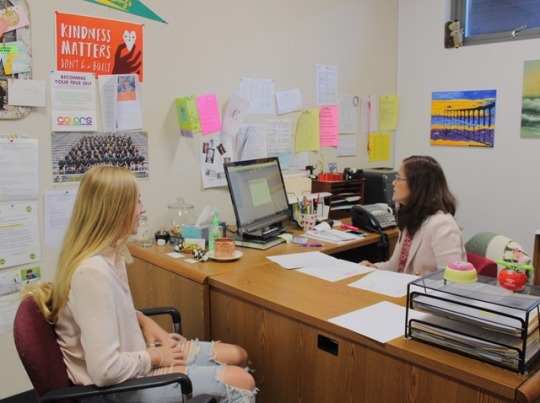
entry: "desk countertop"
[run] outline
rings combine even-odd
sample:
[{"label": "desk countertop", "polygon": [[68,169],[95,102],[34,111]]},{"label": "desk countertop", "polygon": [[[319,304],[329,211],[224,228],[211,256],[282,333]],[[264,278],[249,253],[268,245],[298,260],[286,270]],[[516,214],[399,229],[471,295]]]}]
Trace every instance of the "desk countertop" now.
[{"label": "desk countertop", "polygon": [[[292,270],[285,270],[276,263],[268,262],[258,266],[214,276],[209,279],[211,289],[233,295],[238,298],[271,310],[285,317],[291,318],[343,338],[426,368],[452,378],[492,391],[511,400],[515,400],[516,389],[520,393],[536,396],[538,391],[529,390],[535,388],[540,389],[540,362],[529,369],[529,376],[525,377],[516,372],[501,368],[470,358],[413,340],[408,340],[401,336],[385,344],[379,343],[367,337],[327,321],[331,318],[360,309],[385,300],[402,306],[406,306],[406,298],[394,298],[346,286],[364,275],[335,282],[330,282]],[[522,386],[530,391],[520,392]]]},{"label": "desk countertop", "polygon": [[[297,244],[289,244],[283,243],[265,250],[241,247],[236,248],[244,254],[239,260],[225,262],[211,261],[190,263],[185,260],[191,257],[175,258],[167,254],[175,251],[169,245],[159,246],[154,243],[151,247],[143,247],[140,242],[132,242],[127,245],[133,256],[156,265],[164,269],[183,276],[204,285],[210,277],[232,271],[239,267],[250,267],[267,262],[266,256],[312,251],[317,250],[329,254],[333,254],[376,243],[380,240],[380,235],[370,233],[366,237],[350,242],[339,244],[324,242],[324,247],[301,247]],[[296,229],[289,229],[296,236],[301,236],[303,232]],[[397,236],[397,230],[393,229],[386,232],[392,237]],[[312,238],[311,242],[321,242]]]}]

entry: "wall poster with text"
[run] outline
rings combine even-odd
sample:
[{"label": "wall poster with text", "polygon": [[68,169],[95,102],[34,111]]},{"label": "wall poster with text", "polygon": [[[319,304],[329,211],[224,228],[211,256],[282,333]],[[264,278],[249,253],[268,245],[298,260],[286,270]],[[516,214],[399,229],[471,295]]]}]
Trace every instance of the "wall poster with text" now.
[{"label": "wall poster with text", "polygon": [[141,83],[143,79],[143,25],[120,21],[56,12],[56,47],[57,69],[82,72],[95,72],[96,76],[116,74],[137,74]]}]

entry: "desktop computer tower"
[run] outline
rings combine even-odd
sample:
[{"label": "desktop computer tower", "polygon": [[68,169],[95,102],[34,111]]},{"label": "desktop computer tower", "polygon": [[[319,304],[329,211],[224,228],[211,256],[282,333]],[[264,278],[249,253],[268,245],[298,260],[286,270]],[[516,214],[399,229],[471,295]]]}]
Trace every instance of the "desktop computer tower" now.
[{"label": "desktop computer tower", "polygon": [[384,203],[388,204],[394,211],[396,205],[392,199],[393,195],[393,182],[397,173],[391,168],[371,168],[369,169],[364,169],[363,176],[365,179],[365,187],[363,204]]}]

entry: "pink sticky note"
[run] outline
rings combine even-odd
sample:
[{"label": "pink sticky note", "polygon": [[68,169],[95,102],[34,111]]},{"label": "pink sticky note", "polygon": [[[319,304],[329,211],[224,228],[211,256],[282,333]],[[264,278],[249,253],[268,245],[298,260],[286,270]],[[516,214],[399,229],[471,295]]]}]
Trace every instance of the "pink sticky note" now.
[{"label": "pink sticky note", "polygon": [[209,94],[196,97],[196,101],[201,127],[202,136],[203,135],[219,132],[221,128],[221,123],[218,105],[217,98],[215,94]]}]

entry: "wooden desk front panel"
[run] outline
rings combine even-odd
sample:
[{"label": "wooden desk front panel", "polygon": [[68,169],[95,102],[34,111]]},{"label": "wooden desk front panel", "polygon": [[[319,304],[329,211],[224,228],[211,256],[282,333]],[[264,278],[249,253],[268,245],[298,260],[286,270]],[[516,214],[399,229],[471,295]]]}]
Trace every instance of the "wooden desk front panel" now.
[{"label": "wooden desk front panel", "polygon": [[[134,262],[127,266],[129,282],[136,308],[167,306],[173,306],[180,310],[182,321],[182,331],[184,336],[188,338],[198,338],[202,340],[209,340],[210,334],[208,284],[203,284],[172,272],[138,258],[134,258]],[[170,318],[157,318],[158,323],[166,329],[170,329]]]},{"label": "wooden desk front panel", "polygon": [[[460,401],[488,403],[514,400],[501,398],[476,386],[459,382],[433,371],[340,337],[254,304],[223,291],[210,288],[212,339],[243,345],[249,353],[257,385],[260,389],[257,399],[258,403],[335,402],[456,402]],[[325,336],[338,343],[338,356],[322,350],[318,347],[318,335]]]},{"label": "wooden desk front panel", "polygon": [[[392,298],[347,286],[354,278],[336,282],[329,282],[291,270],[285,270],[273,263],[210,277],[210,307],[212,338],[242,345],[247,349],[257,370],[258,381],[273,394],[275,388],[293,391],[304,399],[311,392],[309,387],[290,381],[291,377],[307,376],[301,382],[308,382],[320,394],[329,387],[332,394],[364,397],[368,402],[381,387],[388,400],[375,399],[375,401],[395,401],[390,386],[402,397],[411,393],[422,398],[416,401],[431,401],[428,396],[436,396],[442,390],[449,390],[444,396],[465,396],[467,401],[513,401],[518,393],[526,394],[524,401],[532,401],[540,395],[540,389],[533,386],[540,383],[540,375],[536,367],[526,376],[415,341],[399,337],[386,344],[379,343],[352,331],[328,322],[330,318],[387,300],[405,306],[405,298]],[[328,360],[332,360],[331,354],[318,349],[316,337],[320,334],[338,341],[340,362],[337,368],[340,388],[309,381],[318,377],[309,367],[324,367]],[[342,391],[347,382],[362,382],[366,390]],[[266,402],[287,401],[272,395]],[[417,390],[410,385],[420,385]]]}]

